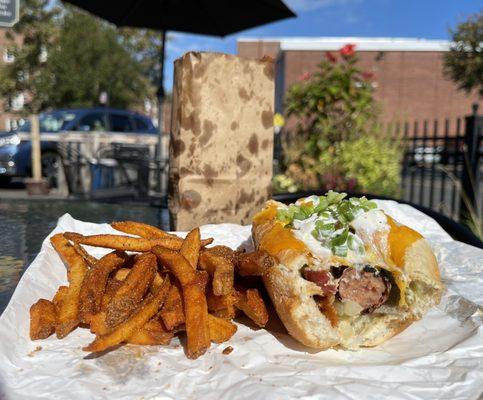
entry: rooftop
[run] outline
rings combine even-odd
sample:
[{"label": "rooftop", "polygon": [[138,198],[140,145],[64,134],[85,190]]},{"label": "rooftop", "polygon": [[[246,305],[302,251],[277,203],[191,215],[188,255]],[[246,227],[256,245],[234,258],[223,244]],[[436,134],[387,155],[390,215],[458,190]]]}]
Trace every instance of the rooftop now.
[{"label": "rooftop", "polygon": [[280,50],[285,51],[328,51],[337,50],[346,44],[351,43],[356,45],[357,51],[424,51],[435,52],[448,51],[450,47],[450,41],[442,40],[434,40],[415,38],[379,38],[357,37],[268,37],[264,38],[239,38],[238,42],[280,42]]}]

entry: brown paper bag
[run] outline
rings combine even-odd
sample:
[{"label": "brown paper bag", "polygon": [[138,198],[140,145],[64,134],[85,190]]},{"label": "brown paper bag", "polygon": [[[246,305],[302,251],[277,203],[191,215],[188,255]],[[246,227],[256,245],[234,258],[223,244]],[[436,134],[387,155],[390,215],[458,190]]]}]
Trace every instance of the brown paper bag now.
[{"label": "brown paper bag", "polygon": [[226,54],[189,52],[175,62],[171,136],[170,147],[169,204],[171,228],[177,230],[187,230],[202,224],[228,222],[242,224],[249,224],[253,215],[271,195],[272,162],[273,154],[273,119],[274,99],[273,62],[269,60],[256,61]]}]

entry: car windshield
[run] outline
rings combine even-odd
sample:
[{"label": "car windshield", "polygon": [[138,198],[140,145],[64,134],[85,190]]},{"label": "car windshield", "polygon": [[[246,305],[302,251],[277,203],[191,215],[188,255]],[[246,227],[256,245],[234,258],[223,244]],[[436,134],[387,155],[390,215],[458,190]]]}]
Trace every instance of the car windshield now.
[{"label": "car windshield", "polygon": [[[64,129],[68,123],[76,118],[76,114],[74,112],[66,111],[57,111],[51,112],[41,113],[39,116],[40,132],[58,132]],[[17,131],[24,132],[30,132],[31,122],[27,121],[19,127]]]}]

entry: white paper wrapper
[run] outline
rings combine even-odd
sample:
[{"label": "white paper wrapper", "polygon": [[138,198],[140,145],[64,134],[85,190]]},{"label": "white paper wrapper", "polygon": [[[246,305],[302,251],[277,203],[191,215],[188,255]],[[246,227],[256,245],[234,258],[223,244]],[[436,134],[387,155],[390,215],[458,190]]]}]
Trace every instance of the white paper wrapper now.
[{"label": "white paper wrapper", "polygon": [[[337,350],[314,352],[290,338],[279,325],[257,330],[240,323],[236,335],[223,345],[213,345],[206,355],[194,361],[186,358],[180,345],[175,342],[167,347],[124,346],[97,358],[89,358],[80,348],[93,339],[86,329],[77,329],[62,341],[54,338],[33,342],[29,338],[29,308],[40,297],[51,299],[59,285],[66,283],[65,268],[46,238],[37,257],[24,274],[6,310],[0,318],[0,339],[1,399],[91,399],[95,398],[118,399],[178,399],[189,398],[258,399],[311,398],[350,399],[479,399],[483,394],[483,335],[481,331],[483,294],[483,251],[454,241],[431,219],[413,208],[393,202],[380,201],[379,205],[398,221],[414,228],[426,236],[437,254],[447,290],[440,305],[399,335],[379,347],[356,352]],[[224,224],[202,226],[202,237],[213,236],[216,243],[236,248],[241,245],[250,246],[250,227]],[[75,231],[85,234],[113,232],[109,226],[78,221],[64,214],[53,233]],[[229,355],[223,355],[222,350],[230,344],[235,350]],[[93,254],[99,256],[106,253],[101,249],[91,248]]]}]

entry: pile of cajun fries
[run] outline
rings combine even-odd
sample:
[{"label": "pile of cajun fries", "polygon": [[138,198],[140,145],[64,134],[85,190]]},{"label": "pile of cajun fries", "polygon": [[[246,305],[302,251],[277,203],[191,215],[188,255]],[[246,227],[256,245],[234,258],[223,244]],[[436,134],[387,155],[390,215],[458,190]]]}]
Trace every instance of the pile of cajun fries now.
[{"label": "pile of cajun fries", "polygon": [[[272,264],[269,256],[261,252],[244,253],[222,246],[207,247],[213,239],[201,240],[199,228],[192,230],[184,239],[149,225],[129,221],[111,223],[114,229],[137,237],[109,234],[86,236],[70,232],[53,236],[50,241],[67,267],[68,286],[60,286],[52,301],[41,299],[30,308],[30,336],[32,340],[46,338],[55,332],[58,339],[62,339],[78,326],[88,328],[97,336],[84,350],[91,352],[100,352],[123,343],[143,345],[168,345],[175,334],[186,333],[186,353],[189,358],[196,358],[205,353],[211,342],[220,343],[227,341],[236,331],[237,327],[232,321],[240,310],[261,328],[267,323],[268,315],[264,302],[258,290],[241,285],[240,280],[247,276],[261,276]],[[107,248],[115,250],[99,259],[91,256],[81,245]]]}]

